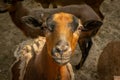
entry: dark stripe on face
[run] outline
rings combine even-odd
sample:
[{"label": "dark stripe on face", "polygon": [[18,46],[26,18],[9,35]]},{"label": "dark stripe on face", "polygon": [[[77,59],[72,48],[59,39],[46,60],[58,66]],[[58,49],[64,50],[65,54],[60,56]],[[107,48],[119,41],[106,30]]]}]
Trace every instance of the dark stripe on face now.
[{"label": "dark stripe on face", "polygon": [[54,22],[53,20],[53,16],[52,15],[48,17],[46,21],[48,23],[46,23],[49,31],[53,32],[55,28],[56,24],[55,20]]},{"label": "dark stripe on face", "polygon": [[72,23],[69,24],[69,27],[70,25],[73,32],[74,32],[77,28],[79,24],[78,19],[74,16],[73,15],[73,19]]}]

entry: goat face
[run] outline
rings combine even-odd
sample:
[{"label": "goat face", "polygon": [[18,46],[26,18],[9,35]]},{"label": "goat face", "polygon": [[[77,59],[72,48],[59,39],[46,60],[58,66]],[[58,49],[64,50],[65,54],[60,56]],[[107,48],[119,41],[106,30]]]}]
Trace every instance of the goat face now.
[{"label": "goat face", "polygon": [[3,13],[8,11],[12,11],[14,9],[13,5],[17,2],[20,1],[24,1],[22,0],[1,0],[0,3],[0,13]]},{"label": "goat face", "polygon": [[49,54],[56,62],[60,64],[64,64],[68,62],[69,62],[71,56],[76,46],[77,41],[79,37],[82,27],[82,25],[79,19],[74,16],[70,14],[64,13],[57,13],[53,15],[52,15],[47,18],[46,23],[47,29],[45,33],[46,39],[47,49]]},{"label": "goat face", "polygon": [[[66,13],[58,13],[48,16],[45,22],[46,23],[41,24],[39,21],[40,20],[32,17],[28,17],[30,16],[23,17],[23,21],[27,23],[28,24],[32,24],[33,26],[38,28],[40,25],[40,28],[42,24],[43,28],[45,34],[46,40],[46,41],[48,56],[49,54],[50,58],[54,59],[54,61],[55,61],[60,64],[60,65],[65,64],[68,62],[69,62],[71,56],[76,46],[77,41],[79,37],[81,30],[83,27],[81,21],[76,17],[70,14]],[[25,18],[30,18],[28,19]]]},{"label": "goat face", "polygon": [[[77,41],[80,35],[81,38],[84,31],[84,33],[85,33],[97,28],[102,25],[102,22],[97,20],[89,20],[84,23],[81,23],[81,20],[70,14],[64,13],[57,13],[52,15],[48,15],[48,14],[45,16],[37,16],[42,12],[39,12],[39,13],[26,16],[25,15],[22,19],[24,23],[29,26],[35,28],[40,28],[40,32],[41,30],[46,34],[44,34],[46,37],[47,51],[50,57],[54,59],[57,63],[62,64],[64,64],[68,62],[69,61],[72,54],[76,46]],[[82,35],[81,33],[82,30]],[[44,21],[45,19],[45,23]],[[83,27],[84,25],[84,29]]]}]

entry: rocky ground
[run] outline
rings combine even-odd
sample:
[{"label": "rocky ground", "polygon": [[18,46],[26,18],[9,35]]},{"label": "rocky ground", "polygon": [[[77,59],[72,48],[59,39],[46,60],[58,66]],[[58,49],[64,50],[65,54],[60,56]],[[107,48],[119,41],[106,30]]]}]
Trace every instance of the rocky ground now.
[{"label": "rocky ground", "polygon": [[[87,59],[83,67],[79,71],[75,71],[75,74],[76,80],[99,80],[97,73],[97,65],[98,59],[103,49],[107,44],[108,43],[112,41],[120,40],[120,6],[120,1],[118,0],[113,0],[111,3],[111,0],[105,0],[101,6],[101,10],[102,12],[105,16],[104,23],[103,25],[96,36],[93,39],[93,43],[94,43],[90,51],[90,54]],[[16,45],[17,45],[23,41],[29,39],[25,37],[21,31],[17,28],[15,26],[12,22],[10,18],[8,13],[4,13],[6,14],[0,14],[0,80],[10,80],[10,67],[14,59],[13,55],[14,49],[15,51]],[[33,0],[26,0],[24,3],[27,7],[32,8],[40,5],[35,3]],[[77,47],[75,56],[73,57],[76,57],[72,59],[72,64],[74,65],[76,64],[78,60],[81,55],[80,53],[79,55],[79,47]]]}]

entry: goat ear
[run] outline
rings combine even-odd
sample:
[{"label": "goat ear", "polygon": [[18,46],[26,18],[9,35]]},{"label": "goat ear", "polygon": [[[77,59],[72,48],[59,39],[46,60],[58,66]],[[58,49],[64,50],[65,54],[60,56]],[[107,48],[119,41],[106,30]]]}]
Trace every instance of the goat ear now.
[{"label": "goat ear", "polygon": [[22,18],[22,22],[28,26],[35,29],[41,29],[42,27],[42,22],[41,22],[37,19],[31,16],[25,16],[23,17]]},{"label": "goat ear", "polygon": [[101,22],[103,21],[94,20],[91,20],[87,21],[83,24],[84,28],[82,31],[88,31],[93,29],[100,28],[103,23]]}]

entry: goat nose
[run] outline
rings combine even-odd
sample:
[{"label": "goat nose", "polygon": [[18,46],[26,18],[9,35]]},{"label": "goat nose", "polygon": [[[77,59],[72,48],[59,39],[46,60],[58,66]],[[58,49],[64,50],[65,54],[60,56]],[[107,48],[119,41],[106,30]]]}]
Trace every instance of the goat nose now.
[{"label": "goat nose", "polygon": [[56,45],[56,51],[61,54],[66,51],[68,50],[69,46],[67,43],[66,44],[62,44]]}]

